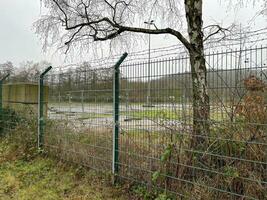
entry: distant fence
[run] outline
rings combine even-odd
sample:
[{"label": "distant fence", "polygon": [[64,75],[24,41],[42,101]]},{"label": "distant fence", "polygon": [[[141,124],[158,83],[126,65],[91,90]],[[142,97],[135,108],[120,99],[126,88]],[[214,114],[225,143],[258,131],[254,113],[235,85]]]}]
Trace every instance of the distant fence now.
[{"label": "distant fence", "polygon": [[[150,191],[164,192],[175,198],[190,199],[267,199],[267,125],[266,89],[267,79],[267,47],[257,47],[248,49],[225,51],[206,54],[206,62],[208,70],[208,83],[210,99],[210,132],[202,135],[194,135],[192,129],[193,125],[192,84],[189,58],[185,57],[152,60],[148,62],[125,62],[119,67],[120,77],[113,66],[95,68],[88,66],[79,67],[67,70],[52,70],[45,78],[45,82],[49,87],[49,94],[48,115],[45,121],[44,148],[50,153],[58,156],[64,160],[68,160],[94,169],[113,173],[122,180],[148,187]],[[197,149],[191,144],[195,140],[205,141]]]}]

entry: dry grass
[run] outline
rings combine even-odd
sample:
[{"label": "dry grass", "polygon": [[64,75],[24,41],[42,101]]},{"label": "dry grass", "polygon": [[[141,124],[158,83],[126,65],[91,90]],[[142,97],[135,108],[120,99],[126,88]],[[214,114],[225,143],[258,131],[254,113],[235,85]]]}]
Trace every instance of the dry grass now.
[{"label": "dry grass", "polygon": [[[266,177],[266,154],[266,138],[262,137],[267,125],[250,124],[241,116],[236,116],[237,121],[234,123],[230,122],[218,123],[212,125],[212,130],[209,136],[207,136],[204,145],[196,149],[192,149],[190,142],[192,138],[190,128],[177,130],[159,131],[132,130],[130,131],[124,130],[120,136],[120,177],[127,178],[127,182],[131,185],[142,182],[153,185],[170,194],[173,192],[184,195],[186,199],[230,199],[241,199],[248,198],[263,199],[267,198]],[[50,153],[55,154],[64,160],[70,161],[102,171],[111,173],[112,165],[112,129],[109,127],[92,127],[84,129],[73,129],[64,122],[56,122],[56,126],[51,125],[46,134],[46,141],[47,149]],[[159,197],[156,195],[150,195],[148,199]],[[191,161],[189,155],[193,155]],[[160,190],[156,189],[157,195]]]},{"label": "dry grass", "polygon": [[72,200],[105,200],[118,199],[116,200],[132,199],[124,189],[120,187],[112,187],[109,175],[104,173],[97,173],[81,166],[62,162],[52,157],[48,157],[43,154],[38,153],[36,148],[35,131],[36,125],[33,120],[25,124],[17,126],[15,129],[9,131],[8,135],[0,138],[0,200],[7,200],[11,199],[28,200],[36,199],[41,200],[57,200],[61,199]]},{"label": "dry grass", "polygon": [[[145,130],[123,130],[120,136],[120,171],[119,176],[128,184],[127,188],[137,184],[145,183],[149,187],[144,190],[139,188],[135,190],[145,199],[168,199],[169,193],[174,199],[179,198],[179,194],[183,195],[185,199],[226,199],[240,200],[245,199],[267,199],[267,148],[266,128],[267,112],[263,98],[264,91],[256,91],[254,86],[253,91],[249,91],[237,107],[233,121],[224,121],[220,123],[212,123],[209,135],[205,135],[204,143],[192,149],[192,141],[201,137],[192,135],[191,126],[182,124],[177,127],[164,127],[161,131]],[[48,121],[46,128],[45,151],[49,154],[66,161],[70,161],[80,166],[87,166],[101,172],[110,174],[112,167],[112,127],[103,124],[98,126],[75,127],[74,121]],[[167,196],[163,196],[158,188],[162,189]],[[11,182],[17,182],[11,178]],[[153,194],[147,194],[148,190]],[[171,195],[176,192],[175,196]]]}]

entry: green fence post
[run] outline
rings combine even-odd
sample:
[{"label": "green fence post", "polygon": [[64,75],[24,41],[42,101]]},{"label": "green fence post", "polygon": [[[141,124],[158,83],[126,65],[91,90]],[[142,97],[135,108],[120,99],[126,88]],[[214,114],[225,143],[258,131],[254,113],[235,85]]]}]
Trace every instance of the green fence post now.
[{"label": "green fence post", "polygon": [[0,80],[0,125],[1,123],[0,132],[0,136],[2,135],[3,129],[2,125],[4,120],[3,108],[3,104],[2,101],[3,103],[3,98],[2,94],[3,90],[3,84],[4,80],[6,80],[9,76],[11,74],[8,74],[1,79]]},{"label": "green fence post", "polygon": [[44,124],[45,126],[44,117],[44,113],[43,115],[44,109],[44,76],[53,68],[50,66],[40,75],[39,80],[39,84],[38,97],[39,95],[38,102],[38,148],[41,149],[43,148],[44,140]]},{"label": "green fence post", "polygon": [[113,88],[113,107],[114,111],[113,115],[114,119],[113,136],[113,157],[112,168],[112,172],[114,176],[114,184],[116,181],[116,175],[118,174],[119,170],[119,107],[120,83],[120,70],[119,68],[122,63],[128,55],[127,53],[124,53],[114,67]]}]

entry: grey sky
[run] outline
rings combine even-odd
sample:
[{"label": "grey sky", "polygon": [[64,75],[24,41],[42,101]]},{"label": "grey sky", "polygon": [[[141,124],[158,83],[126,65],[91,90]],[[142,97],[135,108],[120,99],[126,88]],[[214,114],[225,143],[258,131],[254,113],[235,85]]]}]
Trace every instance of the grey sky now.
[{"label": "grey sky", "polygon": [[[20,62],[28,60],[36,61],[46,60],[56,65],[64,65],[64,55],[55,54],[52,51],[46,55],[42,53],[41,44],[38,38],[34,33],[33,26],[33,22],[37,20],[41,13],[39,0],[0,0],[0,23],[2,28],[0,32],[0,63],[7,61],[12,61],[17,66]],[[224,22],[225,27],[226,26],[234,21],[238,23],[241,22],[247,25],[247,21],[251,19],[255,15],[255,11],[258,8],[249,8],[238,10],[229,10],[226,5],[220,4],[218,0],[204,0],[204,22],[207,24],[215,21],[220,22]],[[152,48],[171,45],[177,40],[174,38],[165,38],[161,36],[152,36]],[[257,23],[251,24],[257,28],[264,26],[266,22],[262,17],[257,18]]]},{"label": "grey sky", "polygon": [[38,18],[40,12],[38,0],[0,0],[0,23],[2,28],[0,32],[0,62],[4,62],[8,60],[12,61],[17,64],[19,62],[26,60],[40,60],[42,57],[40,45],[37,38],[34,34],[32,27],[32,23]]}]

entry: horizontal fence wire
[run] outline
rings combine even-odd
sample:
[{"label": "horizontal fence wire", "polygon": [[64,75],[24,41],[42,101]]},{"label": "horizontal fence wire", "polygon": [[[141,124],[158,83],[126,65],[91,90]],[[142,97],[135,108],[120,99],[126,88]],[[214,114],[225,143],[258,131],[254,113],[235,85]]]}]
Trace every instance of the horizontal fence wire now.
[{"label": "horizontal fence wire", "polygon": [[46,84],[49,85],[49,103],[48,116],[45,131],[45,147],[50,153],[58,155],[64,160],[68,160],[88,166],[94,169],[101,170],[107,172],[111,172],[112,166],[112,138],[113,122],[112,118],[113,112],[113,73],[112,68],[90,69],[86,67],[78,70],[65,72],[49,73],[46,77]]},{"label": "horizontal fence wire", "polygon": [[[267,96],[266,92],[267,76],[267,46],[260,46],[243,49],[220,51],[210,53],[206,52],[207,77],[210,106],[209,131],[198,135],[194,132],[193,89],[191,74],[190,60],[188,56],[156,58],[149,61],[129,59],[124,62],[120,68],[120,105],[119,109],[120,121],[119,149],[117,151],[119,158],[118,164],[119,170],[118,177],[127,182],[146,186],[149,190],[153,189],[164,192],[177,199],[267,199],[267,111],[266,104]],[[48,103],[46,107],[45,138],[44,147],[47,152],[60,158],[69,161],[98,170],[110,173],[112,169],[113,133],[114,124],[113,119],[113,81],[114,67],[110,64],[106,66],[94,67],[89,64],[61,70],[58,68],[49,72],[45,79],[45,83],[49,88]],[[194,146],[194,141],[202,141],[200,146]],[[204,119],[196,119],[200,122]]]},{"label": "horizontal fence wire", "polygon": [[[210,98],[210,121],[211,131],[202,135],[193,135],[193,92],[189,57],[152,60],[151,62],[130,63],[121,67],[121,91],[123,104],[121,108],[121,134],[120,163],[122,176],[139,180],[146,180],[147,184],[156,185],[162,188],[166,188],[171,192],[187,196],[190,190],[190,197],[206,194],[207,199],[236,199],[240,198],[251,199],[266,199],[267,163],[267,153],[266,133],[267,129],[266,92],[267,70],[267,54],[266,47],[258,47],[239,51],[225,51],[206,54],[206,63],[208,70],[207,79]],[[205,140],[203,147],[196,149],[191,146],[191,140]]]},{"label": "horizontal fence wire", "polygon": [[[120,84],[120,139],[118,152],[119,156],[119,172],[118,176],[127,181],[139,183],[165,191],[180,197],[191,198],[200,194],[205,194],[207,199],[219,198],[224,199],[264,199],[266,195],[267,176],[266,167],[267,163],[266,152],[266,90],[262,88],[266,82],[267,68],[266,63],[267,53],[266,46],[241,50],[225,51],[206,54],[207,78],[210,100],[210,132],[199,135],[194,135],[193,128],[193,98],[190,62],[187,56],[177,58],[159,59],[139,62],[127,61],[120,68],[121,73]],[[87,66],[63,72],[52,73],[46,78],[49,86],[49,104],[48,119],[45,136],[47,149],[65,159],[71,160],[99,170],[110,172],[112,168],[113,112],[113,67],[91,68]],[[196,149],[192,145],[192,140],[204,140],[204,144]]]}]

